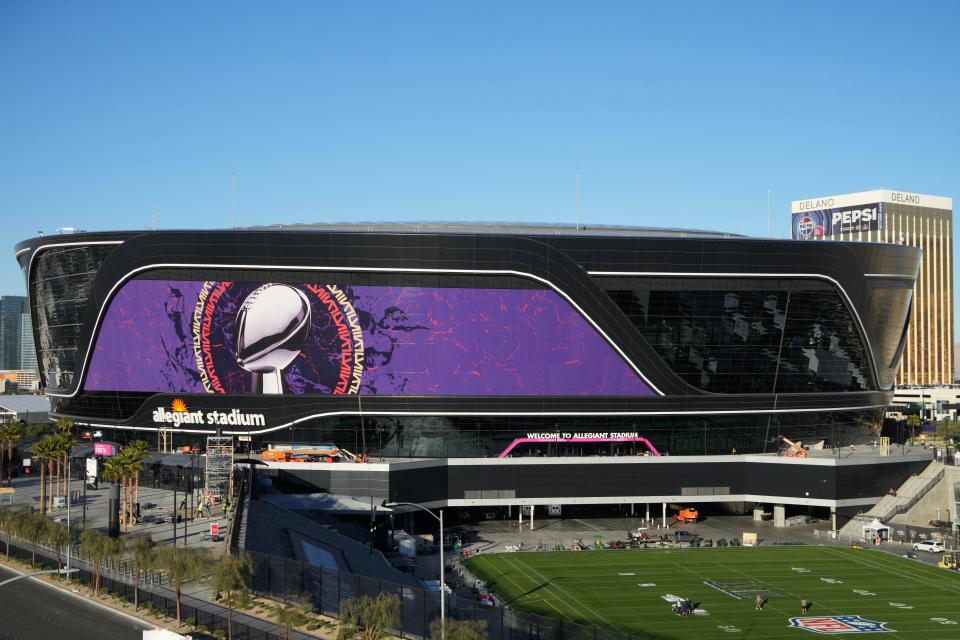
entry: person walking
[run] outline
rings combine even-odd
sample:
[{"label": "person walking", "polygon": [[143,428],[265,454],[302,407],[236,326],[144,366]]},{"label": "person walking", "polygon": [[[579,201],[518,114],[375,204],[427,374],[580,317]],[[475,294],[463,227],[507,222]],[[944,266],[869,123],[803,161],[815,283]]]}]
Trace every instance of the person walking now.
[{"label": "person walking", "polygon": [[809,601],[804,597],[802,597],[800,602],[801,608],[801,613],[803,614],[807,614],[809,610]]},{"label": "person walking", "polygon": [[763,600],[759,591],[756,595],[755,600],[755,610],[759,612],[762,608],[763,604]]}]

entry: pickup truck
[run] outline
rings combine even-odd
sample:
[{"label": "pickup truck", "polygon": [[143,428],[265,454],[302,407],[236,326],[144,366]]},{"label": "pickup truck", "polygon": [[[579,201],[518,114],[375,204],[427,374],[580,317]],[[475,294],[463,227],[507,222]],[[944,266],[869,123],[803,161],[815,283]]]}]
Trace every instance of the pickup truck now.
[{"label": "pickup truck", "polygon": [[922,540],[912,545],[915,551],[925,551],[931,553],[943,553],[945,548],[943,541],[926,540]]}]

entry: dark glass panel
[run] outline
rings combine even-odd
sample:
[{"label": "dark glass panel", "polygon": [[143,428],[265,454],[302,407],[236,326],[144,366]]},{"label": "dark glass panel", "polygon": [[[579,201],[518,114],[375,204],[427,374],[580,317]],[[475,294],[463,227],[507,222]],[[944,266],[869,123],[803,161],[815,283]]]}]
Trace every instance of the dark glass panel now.
[{"label": "dark glass panel", "polygon": [[64,389],[69,387],[78,364],[79,336],[85,313],[87,300],[96,273],[115,245],[88,245],[83,246],[43,249],[34,260],[30,296],[34,320],[34,327],[39,364],[44,375],[47,389]]},{"label": "dark glass panel", "polygon": [[676,374],[690,385],[709,392],[730,394],[761,393],[843,392],[876,389],[868,365],[867,353],[857,327],[840,293],[830,284],[816,280],[641,278],[596,278],[601,286]]}]

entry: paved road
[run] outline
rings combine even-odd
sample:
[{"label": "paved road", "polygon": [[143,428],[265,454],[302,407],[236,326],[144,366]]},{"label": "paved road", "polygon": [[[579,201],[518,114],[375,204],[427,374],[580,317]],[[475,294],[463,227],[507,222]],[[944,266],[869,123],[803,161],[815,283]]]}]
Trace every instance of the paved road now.
[{"label": "paved road", "polygon": [[[141,638],[143,629],[151,628],[85,602],[78,598],[62,593],[29,579],[0,587],[0,640],[101,640],[105,638],[120,640]],[[0,581],[17,575],[0,566]]]}]

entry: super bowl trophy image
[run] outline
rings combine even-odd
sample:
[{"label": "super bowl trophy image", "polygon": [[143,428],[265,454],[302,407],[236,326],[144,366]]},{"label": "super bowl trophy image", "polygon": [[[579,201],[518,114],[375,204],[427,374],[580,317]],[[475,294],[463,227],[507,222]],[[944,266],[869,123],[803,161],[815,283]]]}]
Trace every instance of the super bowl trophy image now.
[{"label": "super bowl trophy image", "polygon": [[272,283],[263,285],[249,294],[242,304],[236,320],[236,358],[240,367],[252,373],[252,393],[284,394],[283,370],[301,353],[311,328],[311,307],[307,296],[301,291],[289,285]]}]

